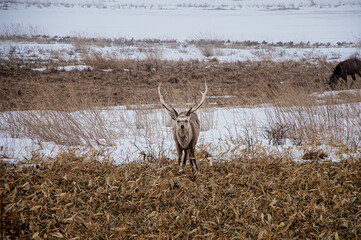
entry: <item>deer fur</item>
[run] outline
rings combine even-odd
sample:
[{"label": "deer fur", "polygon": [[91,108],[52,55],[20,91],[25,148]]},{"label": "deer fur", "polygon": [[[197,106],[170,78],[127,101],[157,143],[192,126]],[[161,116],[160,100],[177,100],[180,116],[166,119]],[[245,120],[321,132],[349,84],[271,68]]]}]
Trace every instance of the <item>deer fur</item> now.
[{"label": "deer fur", "polygon": [[[174,122],[172,132],[173,130],[173,138],[175,142],[178,155],[178,163],[180,167],[180,171],[185,167],[187,158],[189,158],[193,171],[193,164],[197,171],[198,168],[195,157],[195,149],[199,135],[200,131],[200,122],[198,117],[195,111],[202,105],[205,100],[206,95],[207,91],[207,85],[205,82],[205,91],[202,95],[202,98],[200,102],[196,107],[192,106],[188,111],[184,111],[179,113],[171,106],[165,103],[160,90],[161,84],[159,85],[158,90],[160,101],[163,106],[169,113],[171,117]],[[183,163],[181,167],[181,163],[183,152],[184,152]]]},{"label": "deer fur", "polygon": [[345,82],[347,85],[347,75],[351,75],[353,81],[351,82],[350,89],[356,79],[355,74],[358,74],[361,78],[361,60],[360,60],[356,58],[352,58],[347,60],[346,60],[337,64],[333,73],[330,78],[329,82],[328,83],[332,90],[335,86],[336,85],[339,78],[342,78]]}]

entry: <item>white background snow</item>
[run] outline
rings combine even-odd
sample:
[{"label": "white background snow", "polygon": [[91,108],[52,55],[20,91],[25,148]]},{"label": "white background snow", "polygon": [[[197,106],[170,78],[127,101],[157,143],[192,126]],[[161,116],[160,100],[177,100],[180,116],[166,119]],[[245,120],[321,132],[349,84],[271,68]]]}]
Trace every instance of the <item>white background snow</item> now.
[{"label": "white background snow", "polygon": [[150,38],[183,40],[192,39],[200,34],[226,40],[239,41],[246,40],[276,42],[280,41],[309,42],[333,42],[354,41],[361,38],[361,0],[270,0],[197,0],[193,1],[181,0],[124,0],[102,1],[85,0],[67,1],[62,0],[54,1],[10,1],[0,12],[0,21],[1,25],[18,24],[28,24],[43,29],[44,34],[64,36],[80,33],[84,33],[94,37],[109,37],[113,38],[122,37],[140,39]]}]

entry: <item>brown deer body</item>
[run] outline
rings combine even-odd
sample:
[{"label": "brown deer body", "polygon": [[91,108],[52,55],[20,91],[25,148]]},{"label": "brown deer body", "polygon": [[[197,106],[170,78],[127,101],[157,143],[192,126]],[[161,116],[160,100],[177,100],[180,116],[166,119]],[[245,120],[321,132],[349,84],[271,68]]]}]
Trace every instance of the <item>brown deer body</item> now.
[{"label": "brown deer body", "polygon": [[327,83],[330,85],[331,89],[334,89],[335,85],[336,85],[339,78],[342,78],[346,83],[347,85],[347,75],[351,75],[353,81],[351,82],[350,89],[356,79],[355,74],[358,74],[361,78],[361,60],[360,60],[356,58],[352,58],[347,60],[346,60],[337,64],[333,73],[330,78],[329,82]]},{"label": "brown deer body", "polygon": [[206,88],[204,93],[202,93],[202,98],[200,102],[196,107],[192,107],[187,111],[182,112],[178,113],[173,107],[165,103],[160,90],[161,84],[159,85],[158,90],[160,101],[164,108],[167,109],[171,117],[174,121],[173,130],[173,138],[175,142],[178,155],[178,163],[181,168],[182,153],[184,153],[182,168],[186,165],[187,158],[189,158],[193,171],[193,164],[198,171],[195,156],[195,149],[199,135],[200,131],[200,122],[198,117],[195,111],[202,105],[205,100],[206,95],[207,91],[207,84],[205,83]]}]

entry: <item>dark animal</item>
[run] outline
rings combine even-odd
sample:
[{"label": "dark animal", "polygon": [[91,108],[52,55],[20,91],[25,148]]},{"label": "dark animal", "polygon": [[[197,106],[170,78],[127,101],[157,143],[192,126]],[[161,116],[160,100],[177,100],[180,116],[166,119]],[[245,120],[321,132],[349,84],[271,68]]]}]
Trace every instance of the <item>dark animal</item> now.
[{"label": "dark animal", "polygon": [[350,89],[356,79],[355,74],[358,74],[361,78],[361,60],[360,60],[356,58],[352,58],[347,60],[346,60],[337,64],[333,73],[330,78],[329,82],[328,83],[332,90],[333,90],[339,78],[342,78],[346,83],[347,85],[347,75],[351,75],[353,81],[351,82]]}]

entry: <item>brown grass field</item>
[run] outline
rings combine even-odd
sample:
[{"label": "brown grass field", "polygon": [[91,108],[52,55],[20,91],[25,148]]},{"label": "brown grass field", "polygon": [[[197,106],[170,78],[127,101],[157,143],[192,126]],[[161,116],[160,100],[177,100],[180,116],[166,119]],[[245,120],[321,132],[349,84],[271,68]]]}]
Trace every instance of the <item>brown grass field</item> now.
[{"label": "brown grass field", "polygon": [[[87,108],[91,106],[103,106],[158,103],[157,87],[160,82],[164,83],[163,87],[168,89],[167,94],[171,96],[173,101],[191,101],[185,98],[183,90],[187,90],[187,98],[198,97],[200,89],[204,88],[204,80],[209,84],[209,96],[233,96],[229,98],[219,98],[207,101],[208,103],[215,102],[217,106],[244,105],[252,105],[277,102],[283,99],[294,99],[294,95],[308,97],[311,92],[322,92],[328,89],[327,81],[335,64],[324,62],[315,63],[286,61],[278,63],[266,61],[256,62],[246,62],[220,63],[216,61],[204,62],[197,61],[177,62],[155,60],[137,61],[130,60],[120,61],[103,59],[87,60],[86,64],[95,68],[91,71],[66,71],[53,69],[52,63],[48,63],[48,69],[42,72],[30,70],[33,66],[29,65],[20,67],[20,63],[9,62],[3,61],[0,68],[0,107],[2,111],[13,110],[67,108],[72,109]],[[357,89],[361,88],[360,78],[354,83],[353,88]],[[341,79],[337,89],[346,89]],[[103,72],[103,68],[112,68],[112,72]],[[360,101],[358,98],[350,101]]]},{"label": "brown grass field", "polygon": [[361,164],[360,159],[338,162],[311,162],[299,163],[282,159],[274,159],[266,156],[250,158],[242,156],[216,163],[210,164],[206,161],[200,161],[200,171],[193,175],[189,168],[185,174],[179,174],[174,161],[164,158],[158,159],[154,162],[135,162],[127,164],[115,165],[107,161],[99,162],[92,159],[92,155],[77,157],[70,153],[64,153],[49,162],[35,157],[28,163],[37,163],[36,167],[1,163],[1,231],[2,239],[241,239],[359,239],[361,232],[361,176]]},{"label": "brown grass field", "polygon": [[[71,151],[62,153],[52,159],[44,159],[37,154],[16,164],[10,164],[0,156],[0,239],[361,239],[361,159],[355,158],[339,162],[321,161],[316,157],[313,161],[295,162],[290,159],[270,157],[263,153],[247,152],[233,158],[212,162],[201,158],[198,165],[201,170],[194,174],[189,167],[180,175],[174,160],[166,157],[117,165],[110,160],[99,161],[95,160],[100,153],[95,150],[78,157]],[[29,64],[3,60],[0,65],[0,112],[35,109],[51,109],[65,111],[120,105],[145,104],[159,104],[157,89],[159,82],[163,82],[169,100],[191,102],[204,87],[204,81],[208,82],[209,96],[233,96],[229,98],[210,98],[205,107],[218,106],[252,106],[271,103],[290,105],[301,104],[300,97],[309,98],[311,92],[325,92],[329,87],[325,84],[335,64],[321,61],[313,64],[306,62],[272,62],[268,61],[220,63],[216,60],[206,62],[196,61],[181,62],[161,61],[156,59],[143,61],[98,59],[90,58],[84,62],[95,69],[80,71],[60,71],[52,68],[67,63],[46,63],[48,69],[42,72],[32,71],[31,67],[38,67],[39,63]],[[351,96],[344,94],[337,101],[358,102],[361,95]],[[361,82],[359,77],[352,88],[361,89]],[[103,72],[103,68],[112,68],[112,72]],[[341,83],[337,89],[346,89]]]}]

